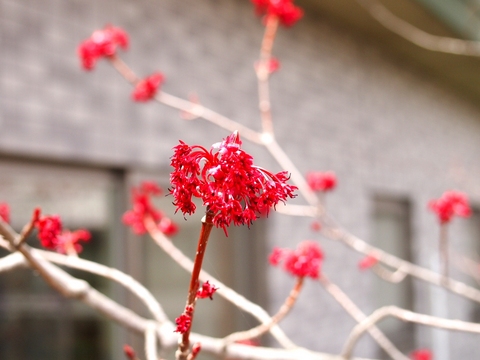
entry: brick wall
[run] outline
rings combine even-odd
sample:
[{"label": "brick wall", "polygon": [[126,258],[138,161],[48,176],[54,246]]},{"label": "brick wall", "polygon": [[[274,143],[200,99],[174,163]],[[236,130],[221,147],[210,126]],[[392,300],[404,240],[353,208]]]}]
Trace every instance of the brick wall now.
[{"label": "brick wall", "polygon": [[[167,171],[171,147],[181,138],[188,143],[200,142],[208,146],[227,134],[204,121],[184,122],[175,111],[156,104],[133,104],[128,100],[130,87],[103,61],[92,73],[81,71],[75,52],[77,44],[95,29],[109,22],[125,28],[131,34],[131,50],[123,57],[142,76],[159,69],[167,75],[164,91],[183,97],[194,91],[204,104],[240,122],[258,129],[256,85],[252,67],[258,52],[262,28],[247,0],[217,1],[213,0],[97,1],[89,0],[0,0],[1,51],[0,58],[0,154],[125,168],[146,167]],[[475,203],[480,204],[480,140],[480,110],[414,66],[385,54],[373,44],[323,19],[308,16],[292,29],[280,31],[274,52],[281,61],[282,69],[271,80],[273,108],[278,141],[302,171],[332,169],[340,176],[339,189],[326,200],[336,219],[358,236],[369,240],[371,200],[374,194],[389,194],[408,198],[413,206],[413,232],[414,260],[428,267],[435,254],[436,227],[434,217],[425,211],[425,203],[448,188],[457,188],[469,193]],[[299,344],[325,351],[338,352],[353,323],[322,289],[308,284],[291,316],[284,323],[287,333]],[[356,266],[359,256],[328,240],[321,240],[326,252],[325,270],[367,313],[372,311],[371,275],[358,273]],[[267,247],[290,245],[306,238],[319,237],[309,231],[309,220],[272,216]],[[289,290],[291,280],[271,269],[269,293],[271,311],[278,307]],[[452,358],[472,358],[476,340],[462,336],[460,340],[450,341]],[[430,312],[431,290],[417,285],[416,310]],[[430,331],[418,329],[418,345],[433,346]],[[272,162],[264,150],[248,145],[262,164]],[[361,342],[361,355],[374,356],[374,348],[369,339]],[[452,297],[450,309],[455,309],[464,303]]]}]

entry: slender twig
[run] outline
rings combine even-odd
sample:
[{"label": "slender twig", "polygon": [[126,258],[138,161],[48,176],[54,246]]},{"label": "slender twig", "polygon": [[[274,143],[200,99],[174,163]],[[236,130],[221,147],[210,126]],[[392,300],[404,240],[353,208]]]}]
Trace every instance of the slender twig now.
[{"label": "slender twig", "polygon": [[158,360],[157,353],[157,341],[156,324],[153,322],[148,322],[145,331],[145,350],[146,360]]},{"label": "slender twig", "polygon": [[[201,229],[198,242],[197,249],[194,261],[185,309],[189,309],[188,311],[191,323],[193,324],[197,294],[200,282],[199,278],[202,268],[203,260],[206,250],[209,238],[213,225],[213,219],[214,213],[207,209],[206,214],[202,221]],[[189,353],[190,336],[191,324],[187,330],[183,334],[175,357],[179,360],[186,360]]]},{"label": "slender twig", "polygon": [[[261,144],[262,140],[261,135],[253,130],[243,125],[205,107],[195,102],[188,101],[162,91],[155,96],[155,100],[165,105],[190,114],[208,121],[231,132],[237,130],[242,136],[242,138],[248,139],[254,143]],[[110,61],[114,67],[130,84],[135,85],[140,80],[131,69],[117,56],[112,56]]]},{"label": "slender twig", "polygon": [[438,317],[417,313],[399,308],[395,306],[388,306],[375,310],[370,316],[366,318],[353,329],[346,343],[342,352],[342,356],[349,359],[355,345],[362,334],[384,318],[390,316],[395,317],[403,321],[410,322],[449,330],[473,333],[480,333],[480,324],[455,320],[446,319]]},{"label": "slender twig", "polygon": [[262,127],[264,134],[269,134],[272,138],[274,135],[271,108],[269,85],[270,63],[272,50],[279,23],[279,18],[276,16],[267,16],[265,29],[260,52],[260,58],[259,65],[256,72],[258,83],[259,107],[261,118]]},{"label": "slender twig", "polygon": [[297,280],[293,288],[283,304],[280,308],[278,312],[272,317],[269,323],[264,323],[257,326],[251,329],[244,331],[233,333],[228,336],[224,338],[225,343],[227,344],[244,340],[257,338],[269,331],[271,327],[277,324],[287,315],[294,305],[302,288],[304,278],[300,276]]},{"label": "slender twig", "polygon": [[400,267],[394,271],[393,272],[387,269],[381,265],[379,264],[378,264],[374,266],[373,265],[372,270],[376,275],[382,279],[391,283],[399,283],[403,281],[406,277],[407,273],[403,271],[402,267]]},{"label": "slender twig", "polygon": [[[200,273],[200,278],[203,282],[209,280],[218,287],[216,294],[220,295],[240,309],[250,314],[262,323],[269,323],[271,319],[267,312],[261,307],[242,296],[207,272],[203,270]],[[172,242],[168,237],[160,231],[152,219],[146,218],[145,225],[151,237],[159,247],[186,271],[191,272],[193,267],[193,261],[183,254]],[[277,325],[270,328],[271,335],[285,348],[289,349],[297,347],[285,334]]]},{"label": "slender twig", "polygon": [[[328,293],[333,296],[336,301],[340,304],[353,319],[360,323],[364,321],[367,317],[345,293],[336,285],[329,280],[323,273],[319,280],[319,281]],[[377,326],[370,326],[367,330],[372,337],[385,351],[390,357],[396,360],[408,360],[408,358],[399,351],[396,347],[383,333]],[[346,357],[348,360],[350,357]]]},{"label": "slender twig", "polygon": [[448,37],[432,35],[416,27],[395,15],[389,10],[378,0],[357,0],[357,2],[369,12],[369,14],[383,26],[391,31],[416,45],[428,50],[459,55],[476,56],[480,56],[480,42]]},{"label": "slender twig", "polygon": [[448,286],[449,266],[449,259],[448,236],[448,224],[445,223],[440,225],[439,249],[440,266],[442,270],[443,279],[442,280],[444,286]]}]

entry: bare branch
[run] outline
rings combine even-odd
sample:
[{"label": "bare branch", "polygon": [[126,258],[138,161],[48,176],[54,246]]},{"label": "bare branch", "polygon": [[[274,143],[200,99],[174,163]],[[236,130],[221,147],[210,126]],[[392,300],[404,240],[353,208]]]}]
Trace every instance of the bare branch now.
[{"label": "bare branch", "polygon": [[158,359],[157,354],[157,343],[156,324],[153,322],[148,322],[145,331],[145,351],[146,359],[149,360],[156,360]]},{"label": "bare branch", "polygon": [[369,12],[369,14],[383,26],[394,33],[411,42],[423,48],[433,51],[448,53],[459,55],[476,56],[480,56],[480,42],[433,35],[426,32],[416,27],[404,20],[398,17],[389,10],[378,0],[357,0],[358,3]]},{"label": "bare branch", "polygon": [[410,322],[449,330],[473,333],[480,333],[480,324],[457,320],[453,320],[427,315],[417,313],[399,308],[395,306],[387,306],[374,311],[370,316],[366,318],[353,329],[343,349],[342,354],[346,359],[349,359],[356,343],[363,333],[366,331],[379,321],[386,317],[391,316],[406,322]]}]

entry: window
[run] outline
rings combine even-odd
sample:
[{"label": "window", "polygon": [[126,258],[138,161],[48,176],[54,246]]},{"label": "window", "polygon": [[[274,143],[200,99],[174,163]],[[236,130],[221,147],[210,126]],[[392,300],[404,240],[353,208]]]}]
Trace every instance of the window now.
[{"label": "window", "polygon": [[[44,282],[29,269],[23,269],[0,274],[0,358],[14,360],[80,360],[113,359],[110,346],[114,344],[111,340],[112,326],[91,309],[77,301],[65,299],[47,286]],[[83,258],[114,265],[109,257],[111,229],[110,218],[112,200],[115,196],[115,177],[106,171],[14,162],[0,162],[0,201],[7,201],[11,207],[12,225],[18,232],[30,218],[34,207],[40,206],[44,214],[61,214],[64,227],[70,229],[86,228],[92,232],[92,240],[84,246]],[[75,276],[83,278],[100,291],[108,295],[110,291],[109,284],[99,277],[77,271],[69,271]],[[39,241],[33,237],[29,241],[33,247],[39,247]],[[8,254],[2,250],[0,256]]]},{"label": "window", "polygon": [[[411,239],[410,216],[410,206],[408,201],[394,197],[374,197],[372,220],[372,239],[373,245],[396,256],[409,261],[411,260]],[[375,276],[373,289],[374,289],[373,295],[375,308],[390,305],[394,305],[406,309],[412,309],[413,304],[412,287],[412,283],[410,277],[408,277],[398,284],[393,284],[385,281]],[[414,342],[413,329],[412,325],[392,318],[389,318],[379,323],[379,328],[403,351],[408,351],[412,350]]]}]

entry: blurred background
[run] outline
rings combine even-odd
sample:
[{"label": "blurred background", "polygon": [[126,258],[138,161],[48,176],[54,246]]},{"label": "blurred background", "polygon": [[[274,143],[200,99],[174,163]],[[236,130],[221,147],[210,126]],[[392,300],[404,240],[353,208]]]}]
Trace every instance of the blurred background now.
[{"label": "blurred background", "polygon": [[[155,179],[167,190],[171,150],[179,140],[208,147],[229,134],[204,120],[184,121],[176,111],[155,103],[137,104],[130,101],[130,86],[103,60],[90,73],[82,70],[75,51],[78,44],[95,30],[109,24],[124,28],[131,36],[130,50],[119,55],[142,77],[159,70],[167,76],[163,91],[186,98],[195,93],[202,104],[252,128],[260,129],[254,67],[264,29],[248,0],[0,0],[0,201],[11,204],[13,227],[19,231],[37,205],[46,213],[61,215],[67,228],[89,228],[93,237],[81,256],[124,270],[148,286],[173,319],[183,311],[188,276],[147,239],[136,238],[120,222],[121,214],[128,208],[129,188],[143,179]],[[436,217],[426,210],[426,203],[451,187],[468,193],[475,210],[471,219],[454,221],[451,231],[451,250],[457,260],[451,271],[454,277],[476,286],[475,278],[463,270],[464,257],[477,261],[480,249],[480,65],[479,58],[431,52],[415,45],[380,25],[363,6],[352,0],[296,0],[305,11],[305,17],[291,29],[280,28],[273,51],[282,67],[271,79],[272,108],[278,141],[302,172],[333,169],[339,177],[339,188],[325,200],[333,216],[354,234],[379,247],[418,264],[439,271]],[[367,272],[359,272],[357,264],[361,256],[309,229],[311,220],[274,214],[250,228],[234,228],[227,239],[219,229],[208,246],[207,270],[273,313],[279,308],[294,281],[277,269],[267,269],[266,256],[273,246],[293,247],[303,239],[320,240],[326,255],[324,270],[367,314],[382,305],[393,304],[424,313],[479,322],[479,306],[435,288],[409,279],[394,288]],[[93,310],[55,294],[30,269],[0,274],[0,358],[16,360],[121,359],[123,342],[134,344],[140,353],[141,340],[99,317]],[[355,323],[318,284],[308,283],[297,305],[282,325],[294,342],[321,351],[338,353]],[[476,0],[383,0],[379,3],[398,17],[431,34],[480,41],[480,2]],[[407,325],[397,321],[386,321],[380,326],[405,353],[420,347],[432,348],[436,360],[476,358],[479,337]],[[194,329],[217,337],[255,323],[218,298],[203,303]],[[180,214],[175,217],[182,230],[173,241],[192,258],[195,250],[200,214],[185,221]],[[145,309],[122,289],[90,275],[73,272],[106,294],[147,316]],[[259,165],[281,171],[264,149],[245,143]],[[375,344],[365,335],[355,353],[360,356],[384,357]],[[174,216],[170,197],[159,201],[167,214]]]}]

